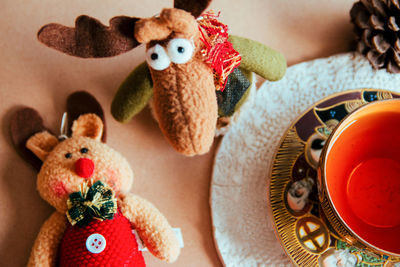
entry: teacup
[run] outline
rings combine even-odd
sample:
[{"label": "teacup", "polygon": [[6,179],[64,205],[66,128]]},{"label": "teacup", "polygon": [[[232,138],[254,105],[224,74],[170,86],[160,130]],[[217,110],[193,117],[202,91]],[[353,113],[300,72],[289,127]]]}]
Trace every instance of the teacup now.
[{"label": "teacup", "polygon": [[384,254],[394,257],[400,257],[400,99],[373,102],[361,107],[350,114],[337,125],[324,146],[320,159],[318,173],[318,186],[321,205],[329,223],[339,236],[352,245],[380,255]]}]

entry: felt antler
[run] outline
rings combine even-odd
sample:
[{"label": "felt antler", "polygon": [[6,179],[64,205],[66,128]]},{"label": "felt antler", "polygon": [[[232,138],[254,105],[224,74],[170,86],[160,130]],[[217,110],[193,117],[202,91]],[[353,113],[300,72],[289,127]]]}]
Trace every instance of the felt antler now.
[{"label": "felt antler", "polygon": [[[59,24],[53,23],[45,25],[39,30],[38,35],[39,41],[46,45],[69,55],[86,58],[112,57],[129,51],[139,45],[138,41],[134,37],[134,32],[135,24],[140,18],[123,16],[118,16],[111,19],[109,28],[96,19],[88,16],[82,15],[77,18],[75,22],[75,28],[69,27]],[[190,12],[194,17],[198,17],[210,4],[211,0],[192,1],[188,0],[175,0],[174,7]]]},{"label": "felt antler", "polygon": [[[28,107],[22,107],[15,112],[11,117],[10,122],[10,130],[11,138],[15,148],[22,158],[28,162],[38,171],[39,171],[42,165],[42,161],[26,148],[26,143],[29,138],[40,132],[47,131],[51,133],[51,131],[44,126],[42,117],[40,115],[36,110]],[[72,123],[78,119],[81,115],[90,113],[95,114],[100,117],[103,123],[103,129],[102,142],[106,142],[106,127],[104,113],[102,108],[98,101],[90,94],[84,91],[78,91],[73,93],[67,98],[66,109],[68,116],[68,134],[71,135]]]},{"label": "felt antler", "polygon": [[133,34],[136,21],[140,19],[134,17],[120,16],[111,18],[109,27],[103,25],[96,19],[83,15],[77,18],[75,22],[75,28],[68,27],[63,25],[53,23],[45,25],[39,30],[38,35],[39,41],[50,47],[70,55],[85,58],[108,57],[115,56],[126,52],[134,48],[139,45]]},{"label": "felt antler", "polygon": [[26,148],[26,142],[30,137],[39,132],[45,131],[45,130],[49,131],[43,124],[43,120],[37,111],[31,108],[27,107],[23,107],[16,111],[11,117],[10,126],[10,130],[11,138],[15,148],[22,158],[28,162],[38,171],[41,169],[42,161],[34,155],[31,151]]},{"label": "felt antler", "polygon": [[175,8],[182,9],[186,11],[191,13],[195,18],[199,17],[212,1],[213,0],[195,0],[197,1],[189,0],[175,0],[174,2],[174,6]]}]

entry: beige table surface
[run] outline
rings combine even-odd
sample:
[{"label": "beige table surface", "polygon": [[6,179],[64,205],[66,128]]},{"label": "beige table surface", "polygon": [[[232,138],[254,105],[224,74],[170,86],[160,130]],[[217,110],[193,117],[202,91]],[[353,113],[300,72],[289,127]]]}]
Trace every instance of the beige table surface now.
[{"label": "beige table surface", "polygon": [[[136,175],[133,191],[154,203],[167,217],[172,225],[182,229],[185,245],[180,257],[173,266],[221,266],[214,246],[209,206],[209,186],[215,147],[207,155],[187,158],[176,153],[163,138],[157,125],[147,108],[125,126],[113,120],[109,113],[110,104],[116,89],[130,70],[145,59],[143,46],[121,56],[106,59],[86,60],[67,56],[41,45],[36,39],[36,32],[43,25],[50,22],[57,22],[72,26],[76,17],[81,14],[89,14],[107,23],[109,18],[119,15],[146,17],[159,13],[162,7],[172,7],[172,1],[162,0],[100,0],[74,0],[70,1],[50,0],[0,0],[0,122],[1,126],[0,143],[0,266],[25,266],[30,249],[41,226],[53,209],[38,196],[35,187],[36,172],[17,155],[10,143],[8,127],[10,111],[18,105],[27,105],[36,108],[44,117],[46,125],[57,132],[67,96],[75,90],[84,89],[95,95],[105,109],[108,126],[108,143],[128,158]],[[323,57],[348,50],[353,35],[348,12],[353,3],[349,0],[217,0],[212,3],[211,9],[222,12],[222,20],[229,25],[232,33],[257,40],[281,51],[286,57],[289,65],[314,58]],[[146,253],[146,261],[149,266],[168,266]]]}]

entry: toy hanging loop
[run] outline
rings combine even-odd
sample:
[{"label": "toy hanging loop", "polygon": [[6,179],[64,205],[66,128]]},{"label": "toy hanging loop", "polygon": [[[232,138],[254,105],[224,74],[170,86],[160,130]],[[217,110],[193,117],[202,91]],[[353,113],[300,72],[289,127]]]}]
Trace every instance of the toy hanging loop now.
[{"label": "toy hanging loop", "polygon": [[68,139],[68,135],[67,137],[68,131],[68,116],[67,112],[64,112],[62,117],[60,129],[60,135],[58,137],[59,140],[63,140]]}]

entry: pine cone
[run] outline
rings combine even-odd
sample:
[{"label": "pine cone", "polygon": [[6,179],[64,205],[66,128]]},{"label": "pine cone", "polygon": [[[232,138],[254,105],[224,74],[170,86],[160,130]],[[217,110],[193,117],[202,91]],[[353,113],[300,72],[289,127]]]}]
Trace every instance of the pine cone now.
[{"label": "pine cone", "polygon": [[400,73],[400,0],[360,0],[354,4],[350,12],[351,20],[355,27],[355,31],[357,39],[357,51],[365,55],[375,69],[385,68],[392,73]]}]

